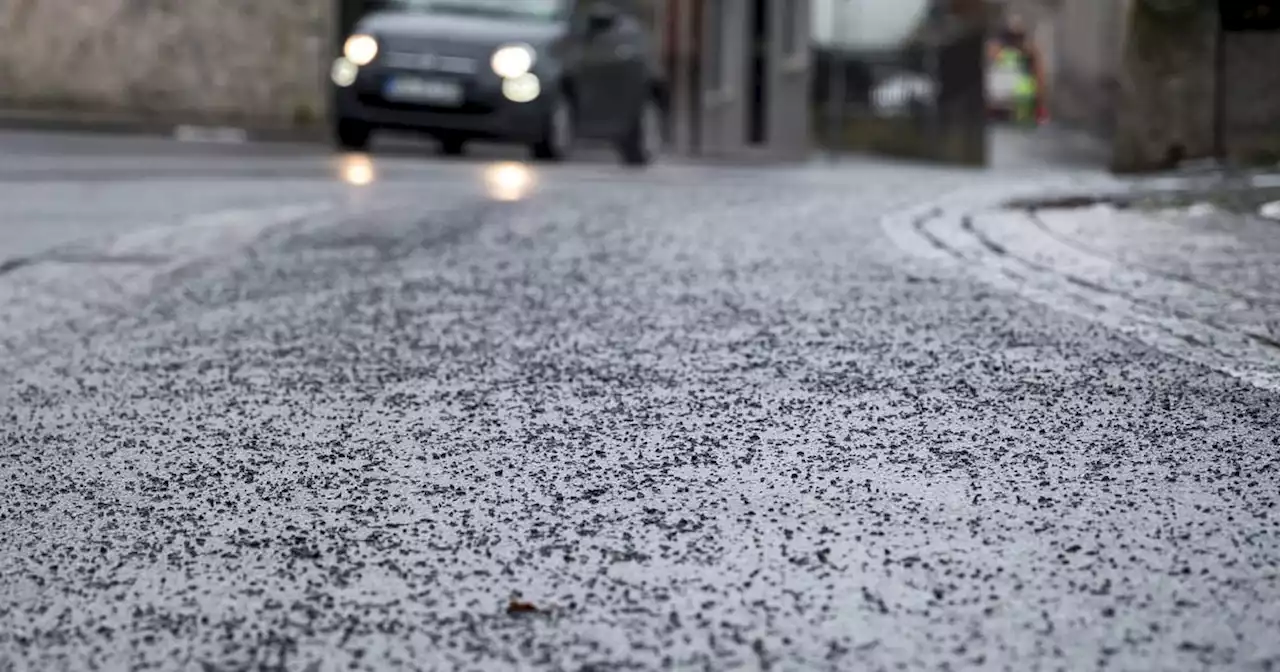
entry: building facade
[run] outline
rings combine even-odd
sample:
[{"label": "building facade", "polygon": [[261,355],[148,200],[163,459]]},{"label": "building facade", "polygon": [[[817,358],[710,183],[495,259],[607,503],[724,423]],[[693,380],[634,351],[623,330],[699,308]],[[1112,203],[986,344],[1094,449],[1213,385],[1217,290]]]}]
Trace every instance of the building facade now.
[{"label": "building facade", "polygon": [[810,153],[809,88],[811,79],[810,0],[664,0],[658,10],[663,29],[660,33],[665,69],[670,84],[670,139],[673,150],[685,154],[742,161],[802,159]]},{"label": "building facade", "polygon": [[162,119],[182,123],[227,123],[269,127],[289,127],[318,124],[325,112],[326,61],[330,53],[333,12],[328,3],[311,0],[231,0],[143,3],[127,0],[10,0],[0,3],[0,107]]},{"label": "building facade", "polygon": [[[188,0],[7,0],[0,3],[0,107],[149,119],[158,122],[323,130],[328,111],[328,67],[343,38],[370,0]],[[983,0],[573,0],[629,2],[651,21],[670,85],[669,141],[674,153],[742,162],[804,159],[815,146],[814,82],[816,52],[884,47],[917,52],[931,39],[921,33],[925,16],[944,4],[950,12]],[[925,137],[917,127],[895,120],[888,130],[873,128],[875,139]],[[956,99],[956,86],[941,86],[940,97]],[[938,143],[931,137],[909,145],[931,146]],[[855,141],[849,149],[867,149]]]}]

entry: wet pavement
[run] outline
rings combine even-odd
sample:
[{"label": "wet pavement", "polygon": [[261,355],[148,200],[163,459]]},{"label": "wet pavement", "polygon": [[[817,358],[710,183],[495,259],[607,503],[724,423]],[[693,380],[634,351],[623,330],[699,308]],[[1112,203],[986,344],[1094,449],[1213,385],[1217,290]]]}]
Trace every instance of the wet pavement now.
[{"label": "wet pavement", "polygon": [[[1271,670],[1280,666],[1280,350],[1246,334],[1270,326],[1280,255],[1263,221],[1220,218],[1212,233],[1187,223],[1117,223],[995,208],[1027,170],[964,172],[858,159],[833,167],[735,169],[669,165],[638,173],[598,162],[536,169],[508,161],[437,161],[412,154],[334,157],[305,147],[201,147],[148,139],[0,136],[0,194],[0,246],[8,263],[0,287],[0,669],[739,669]],[[1099,178],[1063,166],[1037,175],[1081,186]],[[1225,258],[1247,250],[1250,272]]]}]

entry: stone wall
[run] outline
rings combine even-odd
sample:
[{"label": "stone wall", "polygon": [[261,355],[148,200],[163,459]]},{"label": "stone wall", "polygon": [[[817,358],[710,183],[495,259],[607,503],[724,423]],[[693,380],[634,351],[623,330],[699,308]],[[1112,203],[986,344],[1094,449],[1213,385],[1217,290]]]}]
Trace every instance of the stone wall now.
[{"label": "stone wall", "polygon": [[1187,2],[1185,8],[1172,12],[1157,10],[1158,3],[1141,0],[1133,4],[1120,69],[1112,153],[1112,169],[1120,173],[1168,169],[1185,160],[1212,157],[1214,150],[1214,56],[1217,28],[1216,11],[1211,4]]},{"label": "stone wall", "polygon": [[1273,164],[1280,160],[1280,67],[1280,33],[1224,33],[1224,68],[1220,82],[1215,67],[1215,46],[1218,33],[1217,14],[1212,5],[1188,3],[1201,9],[1192,16],[1173,18],[1153,15],[1145,0],[1134,5],[1120,71],[1121,85],[1115,111],[1117,130],[1113,144],[1113,168],[1121,172],[1170,169],[1177,161],[1215,157],[1216,95],[1224,95],[1221,121],[1226,159],[1239,164]]},{"label": "stone wall", "polygon": [[0,107],[94,112],[194,123],[228,123],[264,127],[311,126],[325,115],[325,79],[334,19],[332,0],[0,0]]}]

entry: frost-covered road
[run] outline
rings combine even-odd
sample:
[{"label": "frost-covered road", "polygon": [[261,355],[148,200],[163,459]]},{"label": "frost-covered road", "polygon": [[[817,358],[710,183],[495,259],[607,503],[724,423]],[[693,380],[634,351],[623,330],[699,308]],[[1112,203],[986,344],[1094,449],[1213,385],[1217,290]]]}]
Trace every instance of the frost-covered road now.
[{"label": "frost-covered road", "polygon": [[0,667],[28,669],[755,669],[1272,669],[1280,663],[1280,395],[1266,383],[1280,360],[1251,349],[1251,377],[1231,368],[1243,358],[1199,358],[1119,319],[1159,286],[1093,308],[1058,290],[1132,279],[1116,273],[1084,285],[1050,248],[1034,273],[1008,267],[1050,247],[1002,219],[888,219],[959,188],[1001,185],[1009,177],[859,161],[836,168],[736,169],[667,165],[642,174],[590,163],[532,170],[506,164],[331,157],[303,149],[233,150],[60,138],[3,164],[5,257],[28,259],[0,276]]}]

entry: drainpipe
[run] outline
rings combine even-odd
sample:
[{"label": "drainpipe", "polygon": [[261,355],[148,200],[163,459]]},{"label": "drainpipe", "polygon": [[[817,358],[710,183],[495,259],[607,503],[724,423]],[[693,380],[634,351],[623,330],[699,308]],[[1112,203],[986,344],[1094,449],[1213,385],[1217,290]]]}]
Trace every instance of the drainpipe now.
[{"label": "drainpipe", "polygon": [[941,50],[946,43],[947,22],[949,18],[944,7],[936,0],[930,0],[926,22],[925,38],[922,45],[925,49],[924,58],[924,67],[926,76],[932,87],[932,94],[927,111],[927,125],[930,142],[939,142],[941,134],[941,108],[943,89],[941,58]]},{"label": "drainpipe", "polygon": [[1220,3],[1233,0],[1218,0],[1218,16],[1215,24],[1213,66],[1213,155],[1220,165],[1225,167],[1227,160],[1227,156],[1225,132],[1226,101],[1225,32],[1221,21],[1222,13]]},{"label": "drainpipe", "polygon": [[847,73],[845,57],[843,53],[843,35],[841,31],[846,18],[844,11],[846,0],[830,0],[829,5],[830,10],[829,17],[832,26],[831,37],[828,47],[828,76],[829,80],[827,108],[828,122],[828,155],[830,160],[834,162],[838,160],[840,155],[840,142],[843,132],[847,98]]}]

